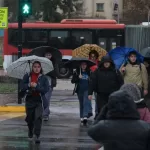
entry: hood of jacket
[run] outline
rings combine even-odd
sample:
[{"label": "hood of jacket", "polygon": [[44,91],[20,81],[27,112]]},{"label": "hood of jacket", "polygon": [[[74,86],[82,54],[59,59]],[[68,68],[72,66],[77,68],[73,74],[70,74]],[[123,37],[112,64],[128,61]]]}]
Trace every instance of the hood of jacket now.
[{"label": "hood of jacket", "polygon": [[126,91],[120,90],[116,92],[114,92],[114,93],[110,95],[107,107],[108,107],[107,118],[110,119],[128,119],[139,120],[140,118],[140,116],[137,110],[136,105],[132,99],[132,98]]},{"label": "hood of jacket", "polygon": [[103,57],[99,64],[99,68],[104,68],[104,63],[106,62],[110,62],[111,64],[111,68],[115,68],[115,65],[113,61],[109,55],[107,55]]},{"label": "hood of jacket", "polygon": [[119,89],[126,91],[131,97],[132,95],[132,99],[133,99],[135,103],[139,103],[145,99],[140,98],[142,97],[141,94],[140,88],[135,84],[131,83],[127,83],[129,84],[125,84]]}]

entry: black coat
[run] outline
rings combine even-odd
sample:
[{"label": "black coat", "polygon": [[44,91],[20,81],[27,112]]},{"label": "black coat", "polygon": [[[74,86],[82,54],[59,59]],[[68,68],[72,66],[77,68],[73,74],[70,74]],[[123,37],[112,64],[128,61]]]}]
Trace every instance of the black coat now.
[{"label": "black coat", "polygon": [[[108,95],[115,91],[117,91],[122,86],[124,82],[120,72],[118,72],[120,71],[115,69],[115,66],[113,62],[110,58],[111,57],[105,56],[107,57],[104,57],[99,65],[99,67],[93,74],[92,72],[89,88],[89,95],[92,95],[93,92],[95,92],[99,94],[108,94]],[[104,62],[110,62],[111,64],[111,65],[108,69],[104,68]]]},{"label": "black coat", "polygon": [[136,105],[132,99],[126,92],[122,91],[119,91],[114,93],[110,96],[108,104],[103,108],[103,110],[98,118],[99,119],[96,124],[91,127],[88,132],[89,136],[91,137],[96,141],[104,145],[104,149],[107,150],[150,150],[150,126],[149,124],[145,122],[140,120],[140,117],[136,109]]}]

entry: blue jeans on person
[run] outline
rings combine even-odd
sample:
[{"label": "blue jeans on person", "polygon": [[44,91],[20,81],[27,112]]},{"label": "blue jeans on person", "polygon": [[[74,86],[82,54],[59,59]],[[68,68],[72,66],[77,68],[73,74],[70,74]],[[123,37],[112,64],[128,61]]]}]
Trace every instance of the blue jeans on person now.
[{"label": "blue jeans on person", "polygon": [[92,106],[92,102],[93,101],[89,100],[89,112],[88,113],[92,114],[93,112],[92,113],[93,109]]},{"label": "blue jeans on person", "polygon": [[79,101],[80,114],[80,118],[88,117],[89,109],[89,102],[90,100],[88,98],[88,91],[80,91],[77,93]]},{"label": "blue jeans on person", "polygon": [[52,94],[53,89],[50,87],[49,91],[45,94],[45,99],[43,100],[43,104],[44,108],[43,117],[49,117],[50,113],[50,101]]}]

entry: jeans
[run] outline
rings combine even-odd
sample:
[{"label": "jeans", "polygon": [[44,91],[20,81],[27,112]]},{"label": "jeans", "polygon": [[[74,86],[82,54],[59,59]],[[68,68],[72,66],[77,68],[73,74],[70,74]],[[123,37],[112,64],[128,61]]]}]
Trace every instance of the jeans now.
[{"label": "jeans", "polygon": [[93,101],[89,100],[89,109],[88,113],[92,113],[92,109],[93,111],[92,106],[92,102]]},{"label": "jeans", "polygon": [[89,103],[90,100],[88,98],[88,91],[80,91],[77,93],[79,101],[80,113],[80,118],[88,117],[90,102]]},{"label": "jeans", "polygon": [[49,91],[45,94],[45,99],[43,100],[43,104],[44,108],[43,117],[49,117],[50,113],[50,101],[52,94],[53,89],[50,87]]}]

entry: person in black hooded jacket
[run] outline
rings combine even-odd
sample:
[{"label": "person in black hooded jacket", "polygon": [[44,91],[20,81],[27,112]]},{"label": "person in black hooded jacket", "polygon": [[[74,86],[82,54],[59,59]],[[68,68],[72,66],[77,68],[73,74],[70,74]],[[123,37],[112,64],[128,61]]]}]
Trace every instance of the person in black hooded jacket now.
[{"label": "person in black hooded jacket", "polygon": [[[101,61],[98,68],[91,76],[90,84],[89,85],[89,89],[88,93],[90,101],[92,98],[93,91],[97,93],[97,98],[96,103],[97,101],[98,114],[95,115],[97,116],[99,114],[102,108],[108,101],[109,95],[115,91],[119,90],[121,86],[122,86],[124,82],[121,73],[120,74],[119,70],[116,70],[115,65],[112,60],[109,56],[104,56]],[[96,117],[95,118],[96,120]]]},{"label": "person in black hooded jacket", "polygon": [[129,95],[126,91],[120,90],[110,95],[109,99],[108,104],[105,105],[102,110],[99,117],[99,121],[89,129],[88,134],[91,138],[100,143],[103,145],[105,150],[150,150],[150,125],[144,121],[140,120],[140,116],[137,110],[136,105],[133,100],[131,95]]}]

